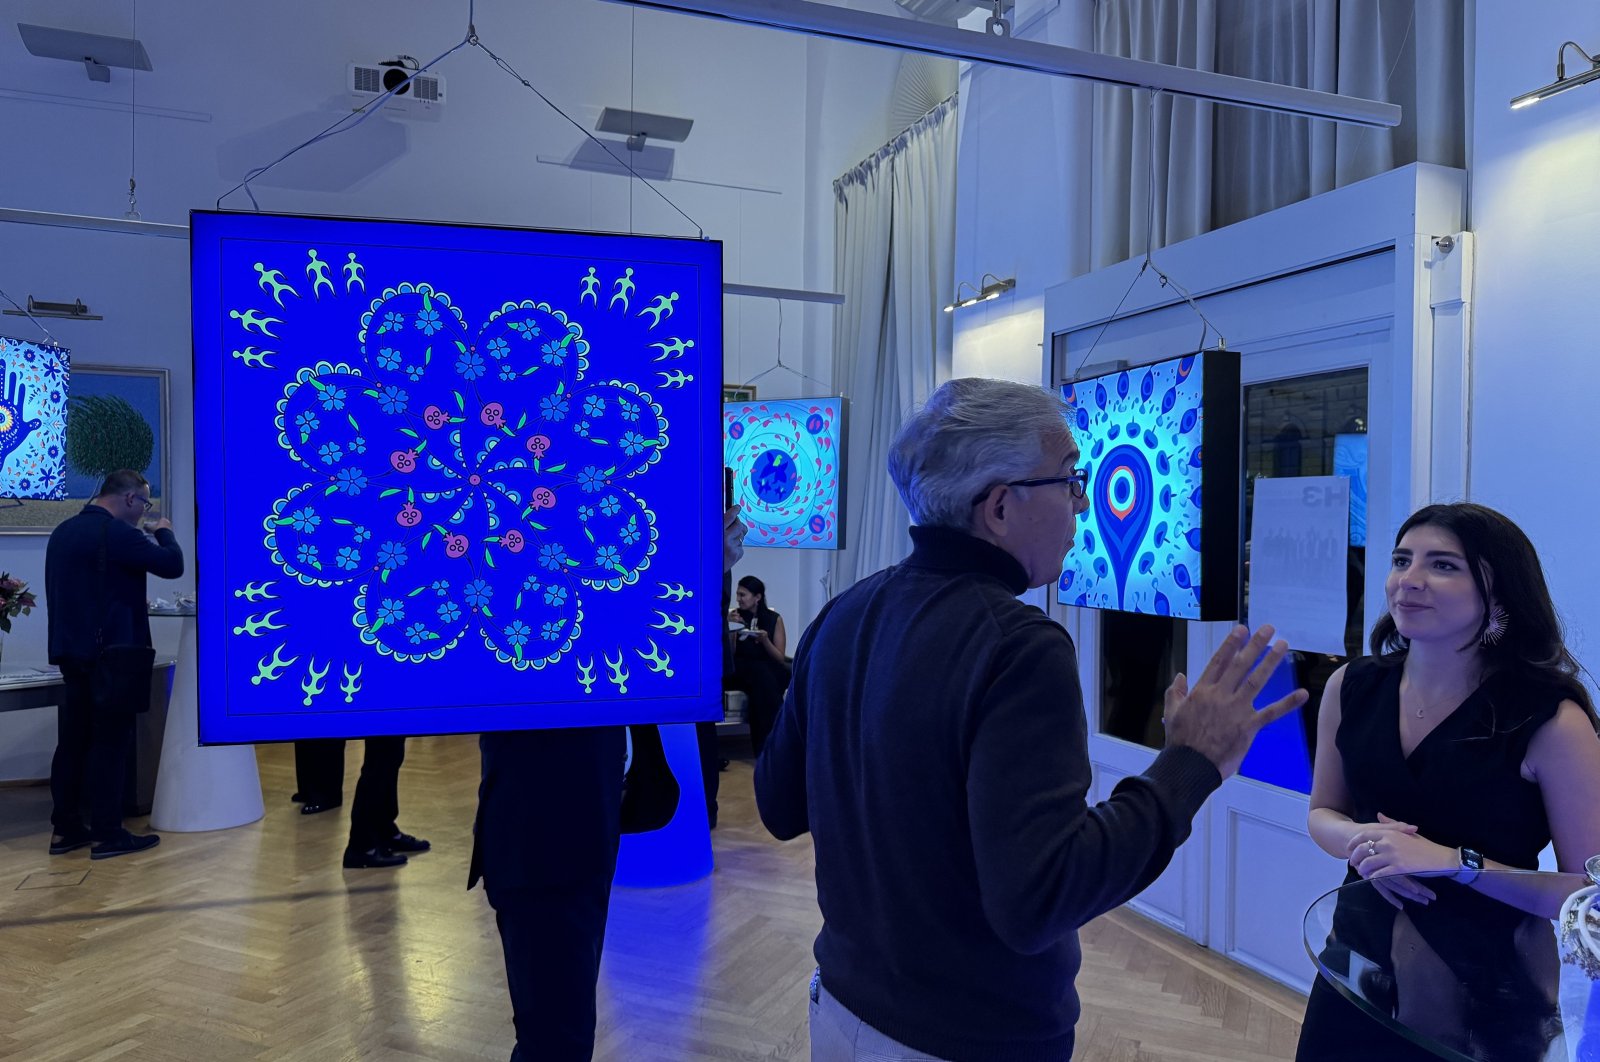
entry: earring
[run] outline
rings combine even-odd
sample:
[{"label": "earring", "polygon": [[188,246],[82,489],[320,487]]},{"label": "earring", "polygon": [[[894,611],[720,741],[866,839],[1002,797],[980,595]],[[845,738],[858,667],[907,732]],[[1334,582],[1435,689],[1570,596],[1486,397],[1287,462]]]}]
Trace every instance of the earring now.
[{"label": "earring", "polygon": [[1491,609],[1486,627],[1479,643],[1486,648],[1498,644],[1505,634],[1509,625],[1509,615],[1502,606],[1495,605]]}]

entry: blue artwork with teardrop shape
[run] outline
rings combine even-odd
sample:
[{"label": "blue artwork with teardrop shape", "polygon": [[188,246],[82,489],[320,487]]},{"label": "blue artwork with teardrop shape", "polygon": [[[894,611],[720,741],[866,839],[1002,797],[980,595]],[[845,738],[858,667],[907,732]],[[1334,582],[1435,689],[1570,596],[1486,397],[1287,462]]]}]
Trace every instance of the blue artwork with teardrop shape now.
[{"label": "blue artwork with teardrop shape", "polygon": [[715,242],[413,223],[199,212],[192,216],[198,531],[200,731],[204,742],[437,733],[713,719],[721,715],[721,471],[720,467],[721,249]]},{"label": "blue artwork with teardrop shape", "polygon": [[[1237,548],[1236,543],[1207,541],[1212,530],[1207,519],[1219,507],[1207,504],[1206,492],[1216,489],[1207,479],[1208,418],[1218,415],[1207,407],[1207,367],[1222,352],[1204,352],[1063,385],[1061,392],[1081,455],[1079,468],[1087,472],[1088,510],[1079,517],[1075,542],[1058,583],[1058,601],[1067,605],[1195,619],[1202,618],[1209,567],[1203,545],[1218,553]],[[1232,411],[1232,464],[1238,465],[1237,356],[1222,372],[1234,380]],[[1220,414],[1226,421],[1231,408],[1224,397]]]}]

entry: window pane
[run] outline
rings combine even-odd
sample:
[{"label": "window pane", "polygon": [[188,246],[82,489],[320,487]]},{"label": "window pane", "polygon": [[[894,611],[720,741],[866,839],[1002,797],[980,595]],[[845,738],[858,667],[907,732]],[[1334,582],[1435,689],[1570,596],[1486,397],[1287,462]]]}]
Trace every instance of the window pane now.
[{"label": "window pane", "polygon": [[1178,672],[1184,669],[1187,656],[1187,622],[1166,617],[1103,610],[1100,614],[1101,669],[1100,729],[1103,734],[1158,749],[1165,743],[1161,723],[1164,691]]}]

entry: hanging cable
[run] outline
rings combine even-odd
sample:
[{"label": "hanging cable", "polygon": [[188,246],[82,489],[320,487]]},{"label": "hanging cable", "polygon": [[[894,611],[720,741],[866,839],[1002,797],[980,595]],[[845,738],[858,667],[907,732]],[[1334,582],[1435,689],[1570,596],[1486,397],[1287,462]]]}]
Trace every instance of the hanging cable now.
[{"label": "hanging cable", "polygon": [[803,372],[783,363],[782,356],[783,321],[783,300],[778,298],[777,347],[777,363],[747,380],[741,386],[751,387],[756,381],[779,370],[783,370],[805,381],[810,381],[822,389],[824,393],[832,394],[832,388]]},{"label": "hanging cable", "polygon": [[[142,219],[137,207],[136,188],[137,102],[137,79],[138,69],[136,65],[130,72],[131,99],[130,104],[130,172],[128,192],[128,208],[123,216],[127,220],[138,221]],[[132,20],[132,36],[137,42],[137,0],[131,0]]]}]

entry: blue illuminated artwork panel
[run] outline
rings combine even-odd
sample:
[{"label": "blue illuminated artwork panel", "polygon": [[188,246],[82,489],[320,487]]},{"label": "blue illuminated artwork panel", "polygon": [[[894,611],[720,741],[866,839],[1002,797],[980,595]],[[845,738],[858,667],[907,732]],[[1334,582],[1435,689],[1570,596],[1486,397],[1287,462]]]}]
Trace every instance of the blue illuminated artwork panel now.
[{"label": "blue illuminated artwork panel", "polygon": [[1222,351],[1210,351],[1064,385],[1061,391],[1082,456],[1079,467],[1088,472],[1089,510],[1079,517],[1075,542],[1058,583],[1058,598],[1063,604],[1204,620],[1232,618],[1238,607],[1240,404],[1238,355]]},{"label": "blue illuminated artwork panel", "polygon": [[38,343],[0,336],[0,496],[33,499],[57,499],[65,496],[65,446],[69,368],[69,351],[51,342]]},{"label": "blue illuminated artwork panel", "polygon": [[202,741],[213,742],[456,732],[711,719],[720,716],[720,479],[721,245],[712,242],[387,222],[196,212],[192,217]]},{"label": "blue illuminated artwork panel", "polygon": [[747,546],[822,549],[843,549],[842,490],[845,402],[840,398],[727,402],[723,409],[724,463],[734,470],[735,500],[749,529],[744,541]]},{"label": "blue illuminated artwork panel", "polygon": [[1366,547],[1367,521],[1368,435],[1352,433],[1334,435],[1333,473],[1350,479],[1350,533],[1349,544],[1353,547],[1362,548]]}]

